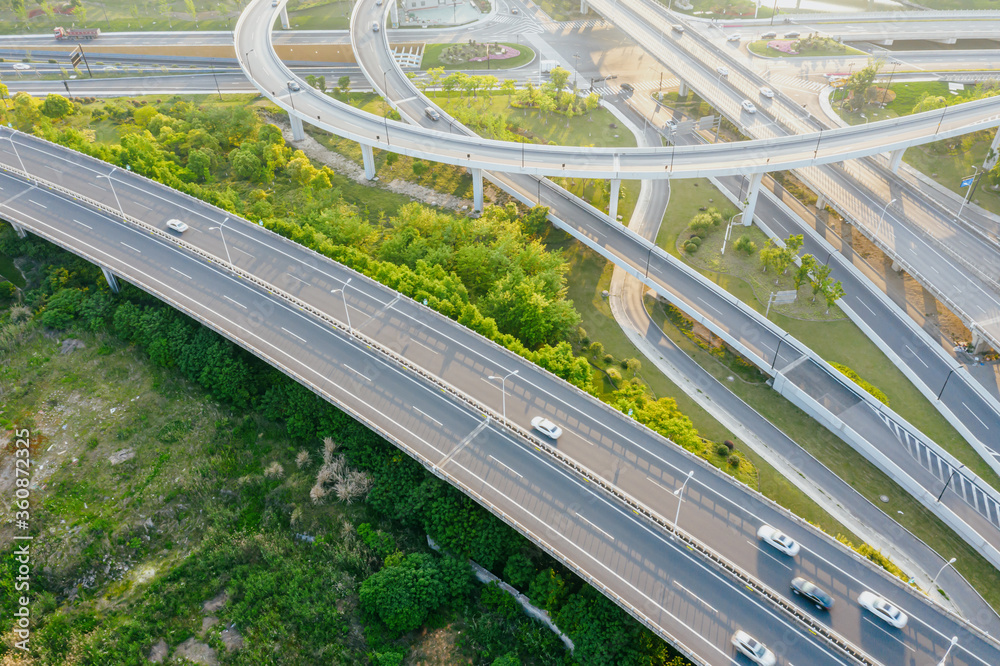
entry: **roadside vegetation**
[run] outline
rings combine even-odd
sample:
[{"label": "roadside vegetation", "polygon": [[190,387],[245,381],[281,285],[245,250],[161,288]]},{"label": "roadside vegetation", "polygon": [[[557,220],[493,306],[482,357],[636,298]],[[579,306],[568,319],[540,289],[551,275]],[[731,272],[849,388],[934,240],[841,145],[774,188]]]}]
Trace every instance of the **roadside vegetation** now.
[{"label": "roadside vegetation", "polygon": [[[955,90],[943,82],[909,82],[895,83],[887,87],[876,83],[876,78],[885,79],[884,63],[874,59],[864,70],[854,73],[843,88],[831,95],[832,107],[851,125],[940,109],[943,113],[948,106],[1000,94],[1000,86],[995,82],[984,83]],[[974,173],[973,166],[982,167],[995,132],[991,129],[966,134],[956,137],[909,148],[904,154],[905,161],[946,188],[964,197],[969,190],[960,186],[962,180]],[[972,201],[990,212],[1000,214],[1000,165],[995,165],[980,177]]]},{"label": "roadside vegetation", "polygon": [[778,58],[813,57],[830,57],[854,55],[865,55],[865,52],[846,45],[832,38],[816,34],[811,34],[799,39],[766,39],[749,42],[746,47],[753,53],[760,56]]},{"label": "roadside vegetation", "polygon": [[481,43],[471,41],[467,43],[425,44],[420,70],[428,70],[439,67],[445,70],[460,70],[492,69],[500,71],[520,67],[534,60],[535,52],[529,46],[518,43],[496,42]]},{"label": "roadside vegetation", "polygon": [[[0,657],[13,664],[142,664],[156,652],[175,660],[211,653],[223,664],[368,663],[569,664],[640,663],[679,666],[685,662],[645,628],[485,510],[341,412],[229,342],[129,285],[117,297],[108,291],[97,268],[36,238],[19,239],[6,224],[0,226],[0,252],[16,258],[28,275],[27,287],[0,303],[0,380],[5,388],[0,423],[5,453],[11,428],[30,428],[34,437],[32,651],[30,658],[16,657],[10,633],[0,643]],[[572,657],[551,631],[526,617],[505,592],[474,582],[467,558],[482,564],[544,608],[576,644]],[[15,602],[10,520],[3,521],[0,611],[9,616]],[[3,456],[3,484],[12,483],[12,455]],[[442,555],[428,549],[426,534],[441,544]]]}]

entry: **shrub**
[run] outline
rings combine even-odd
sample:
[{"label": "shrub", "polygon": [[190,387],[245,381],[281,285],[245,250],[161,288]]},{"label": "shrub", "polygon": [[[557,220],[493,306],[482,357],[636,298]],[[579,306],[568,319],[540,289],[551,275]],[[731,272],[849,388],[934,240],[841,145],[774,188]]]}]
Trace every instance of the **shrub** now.
[{"label": "shrub", "polygon": [[717,456],[724,457],[728,456],[731,450],[724,444],[716,444],[716,449],[715,449]]},{"label": "shrub", "polygon": [[858,373],[849,367],[836,363],[831,363],[831,365],[847,377],[853,382],[884,404],[889,407],[889,399],[880,389],[858,375]]},{"label": "shrub", "polygon": [[604,354],[603,358],[603,362],[606,364],[610,364],[614,362],[613,354],[612,356],[609,352],[608,354]]},{"label": "shrub", "polygon": [[732,467],[738,467],[740,463],[740,458],[736,454],[728,456],[727,463]]},{"label": "shrub", "polygon": [[619,384],[622,379],[621,373],[615,368],[609,368],[607,371],[608,376],[615,385]]},{"label": "shrub", "polygon": [[753,255],[757,249],[756,243],[750,239],[748,235],[744,234],[735,242],[734,248],[738,251],[742,252],[749,256]]},{"label": "shrub", "polygon": [[733,451],[735,447],[734,443],[730,440],[724,440],[723,444],[729,451]]},{"label": "shrub", "polygon": [[695,243],[689,241],[685,244],[684,248],[687,253],[692,254],[697,251],[699,246]]}]

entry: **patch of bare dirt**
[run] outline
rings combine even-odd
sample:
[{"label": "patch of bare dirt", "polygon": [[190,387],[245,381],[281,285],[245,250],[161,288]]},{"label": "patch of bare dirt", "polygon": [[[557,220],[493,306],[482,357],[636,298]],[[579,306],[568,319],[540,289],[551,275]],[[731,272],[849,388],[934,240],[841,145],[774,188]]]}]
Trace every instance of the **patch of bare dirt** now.
[{"label": "patch of bare dirt", "polygon": [[457,664],[473,664],[471,660],[462,656],[456,646],[456,641],[460,633],[452,624],[445,627],[429,631],[425,629],[415,641],[404,662],[408,666],[449,666]]},{"label": "patch of bare dirt", "polygon": [[108,459],[109,463],[113,466],[131,459],[135,457],[135,451],[131,447],[114,452]]},{"label": "patch of bare dirt", "polygon": [[168,646],[164,639],[160,639],[152,648],[148,656],[148,660],[152,663],[162,663],[168,654]]},{"label": "patch of bare dirt", "polygon": [[220,637],[228,652],[232,652],[241,649],[244,643],[244,639],[237,629],[231,626],[221,632]]},{"label": "patch of bare dirt", "polygon": [[197,640],[193,637],[188,639],[178,646],[173,655],[173,659],[178,659],[183,658],[195,663],[205,666],[218,666],[218,659],[213,648],[206,644]]}]

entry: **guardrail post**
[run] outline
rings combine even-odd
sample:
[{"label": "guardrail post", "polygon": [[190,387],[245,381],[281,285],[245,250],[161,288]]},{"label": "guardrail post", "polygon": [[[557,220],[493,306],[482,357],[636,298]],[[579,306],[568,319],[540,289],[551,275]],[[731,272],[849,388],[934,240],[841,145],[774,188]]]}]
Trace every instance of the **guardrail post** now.
[{"label": "guardrail post", "polygon": [[27,238],[27,230],[23,227],[22,227],[15,223],[11,222],[11,225],[17,234],[19,238]]},{"label": "guardrail post", "polygon": [[365,177],[368,180],[373,180],[376,176],[375,166],[373,153],[373,149],[371,145],[361,144],[362,153]]},{"label": "guardrail post", "polygon": [[120,289],[116,276],[107,268],[102,267],[101,269],[113,293],[119,293]]},{"label": "guardrail post", "polygon": [[751,175],[750,182],[749,192],[742,220],[743,226],[751,226],[753,222],[754,212],[763,176],[762,171]]},{"label": "guardrail post", "polygon": [[617,212],[620,189],[621,181],[620,179],[611,179],[610,184],[609,201],[608,218],[610,222],[615,223],[617,222]]},{"label": "guardrail post", "polygon": [[305,137],[302,119],[294,115],[290,114],[289,116],[293,137],[293,141],[302,141]]},{"label": "guardrail post", "polygon": [[893,173],[897,173],[902,160],[905,148],[901,148],[891,152],[889,164],[889,168]]},{"label": "guardrail post", "polygon": [[483,185],[482,168],[470,168],[470,172],[473,180],[474,200],[474,211],[479,212],[483,212]]},{"label": "guardrail post", "polygon": [[281,8],[280,15],[283,29],[290,29],[290,24],[287,12],[287,4],[283,4]]}]

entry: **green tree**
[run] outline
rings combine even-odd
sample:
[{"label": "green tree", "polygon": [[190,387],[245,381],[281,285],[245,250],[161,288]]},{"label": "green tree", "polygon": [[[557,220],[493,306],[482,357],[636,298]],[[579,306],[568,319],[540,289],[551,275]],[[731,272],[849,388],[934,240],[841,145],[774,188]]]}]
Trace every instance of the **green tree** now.
[{"label": "green tree", "polygon": [[510,105],[512,97],[516,90],[517,81],[513,79],[506,79],[500,84],[500,89],[507,95],[508,99],[508,106]]},{"label": "green tree", "polygon": [[830,278],[828,277],[831,271],[831,267],[827,265],[818,265],[812,269],[810,282],[813,296],[812,301],[815,301],[816,295],[825,290]]},{"label": "green tree", "polygon": [[641,362],[635,358],[631,358],[626,360],[626,365],[627,369],[631,372],[633,377],[637,376],[637,372],[641,369]]},{"label": "green tree", "polygon": [[133,119],[136,125],[140,127],[146,127],[153,118],[158,115],[159,112],[156,106],[152,105],[146,105],[135,109],[133,113]]},{"label": "green tree", "polygon": [[852,93],[852,108],[856,110],[863,108],[866,102],[866,97],[869,89],[874,82],[884,64],[884,60],[880,58],[871,58],[866,67],[854,73],[850,76],[845,84],[845,88]]},{"label": "green tree", "polygon": [[235,174],[240,178],[253,182],[259,182],[263,180],[263,164],[259,158],[249,150],[241,149],[234,152],[230,160]]},{"label": "green tree", "polygon": [[589,350],[588,350],[595,360],[599,358],[603,355],[604,351],[604,346],[601,342],[595,341],[590,344]]},{"label": "green tree", "polygon": [[206,150],[194,150],[189,153],[188,160],[188,170],[201,182],[206,182],[209,177],[212,165],[212,157]]},{"label": "green tree", "polygon": [[349,93],[351,86],[351,79],[349,75],[344,75],[338,78],[338,87],[341,93],[345,95]]},{"label": "green tree", "polygon": [[600,104],[600,96],[596,93],[591,93],[584,99],[585,109],[589,112],[591,112],[598,108]]},{"label": "green tree", "polygon": [[185,7],[193,20],[197,23],[197,10],[195,4],[193,0],[184,0]]},{"label": "green tree", "polygon": [[73,113],[73,104],[69,100],[62,96],[54,93],[49,93],[41,106],[41,112],[47,117],[54,119],[58,119]]},{"label": "green tree", "polygon": [[745,234],[740,236],[734,245],[735,250],[745,253],[748,257],[753,255],[756,251],[756,243],[752,241],[749,235]]},{"label": "green tree", "polygon": [[16,125],[22,131],[28,132],[33,130],[42,117],[39,109],[40,105],[32,96],[24,92],[18,92],[13,99],[13,113]]},{"label": "green tree", "polygon": [[933,96],[925,92],[910,113],[915,114],[927,111],[944,108],[947,104],[946,98],[942,96]]},{"label": "green tree", "polygon": [[834,306],[837,300],[844,296],[845,292],[840,281],[836,281],[824,284],[823,294],[827,307],[827,312]]},{"label": "green tree", "polygon": [[793,279],[797,290],[804,284],[810,280],[810,273],[817,265],[815,258],[810,254],[806,254],[801,256],[801,262],[794,274]]},{"label": "green tree", "polygon": [[550,81],[551,87],[555,90],[562,90],[565,86],[570,76],[570,72],[562,67],[556,66],[550,73]]},{"label": "green tree", "polygon": [[793,255],[792,258],[794,261],[794,255],[797,255],[798,251],[804,246],[804,237],[801,233],[797,235],[791,235],[786,239],[785,244],[786,249]]}]

